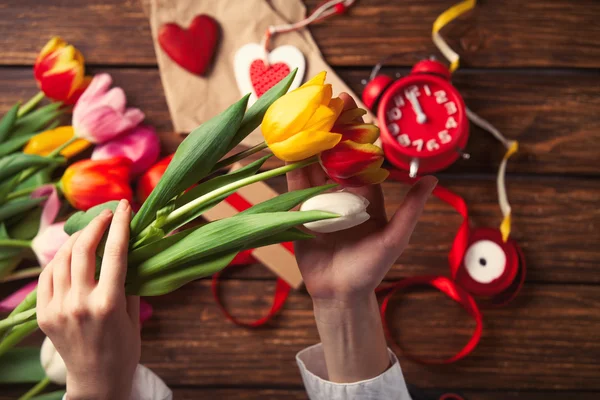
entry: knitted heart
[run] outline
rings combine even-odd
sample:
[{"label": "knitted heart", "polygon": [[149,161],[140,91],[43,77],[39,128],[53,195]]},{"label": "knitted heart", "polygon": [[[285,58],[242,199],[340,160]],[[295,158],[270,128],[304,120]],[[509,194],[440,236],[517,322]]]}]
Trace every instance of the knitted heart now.
[{"label": "knitted heart", "polygon": [[265,50],[264,46],[257,43],[248,43],[240,48],[236,53],[234,59],[234,70],[237,83],[242,95],[250,93],[249,105],[253,104],[256,100],[273,86],[287,76],[293,69],[297,69],[297,73],[291,85],[290,90],[297,88],[301,84],[305,71],[305,60],[303,54],[295,47],[290,45],[286,45],[278,47],[269,52]]},{"label": "knitted heart", "polygon": [[206,15],[198,15],[192,21],[188,29],[182,28],[175,23],[167,23],[161,26],[158,35],[158,41],[161,47],[170,58],[180,66],[193,74],[202,75],[206,72],[209,67],[213,57],[219,36],[219,25],[217,21],[211,17]]},{"label": "knitted heart", "polygon": [[281,62],[273,64],[267,66],[263,60],[254,60],[250,66],[250,74],[251,82],[257,97],[259,97],[284,78],[290,73],[290,69],[288,65]]}]

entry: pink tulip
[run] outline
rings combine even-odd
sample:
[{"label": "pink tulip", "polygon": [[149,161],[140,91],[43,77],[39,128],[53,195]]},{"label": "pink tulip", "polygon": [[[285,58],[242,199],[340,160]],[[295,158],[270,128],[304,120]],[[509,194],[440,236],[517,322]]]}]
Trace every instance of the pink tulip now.
[{"label": "pink tulip", "polygon": [[132,161],[131,172],[131,176],[136,176],[144,172],[156,162],[160,153],[160,142],[153,127],[147,125],[143,125],[137,127],[121,136],[95,147],[91,157],[92,160],[102,160],[120,156],[126,157]]},{"label": "pink tulip", "polygon": [[11,312],[17,305],[21,303],[30,292],[36,288],[37,284],[37,280],[29,283],[14,292],[2,300],[0,302],[0,313],[4,313]]},{"label": "pink tulip", "polygon": [[103,73],[95,76],[89,86],[81,96],[74,107],[72,123],[76,136],[94,143],[103,143],[116,137],[124,132],[136,127],[144,118],[144,114],[137,108],[126,108],[126,97],[124,91],[117,87],[108,90],[112,82],[110,74]]},{"label": "pink tulip", "polygon": [[39,232],[31,242],[31,247],[36,256],[41,267],[45,267],[53,258],[63,244],[68,240],[69,236],[64,230],[65,222],[58,222],[50,225],[43,230]]}]

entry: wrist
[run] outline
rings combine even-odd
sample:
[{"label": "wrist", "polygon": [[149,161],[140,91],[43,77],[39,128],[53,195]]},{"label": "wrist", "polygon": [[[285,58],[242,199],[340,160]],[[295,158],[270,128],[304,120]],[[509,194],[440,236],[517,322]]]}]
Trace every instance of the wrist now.
[{"label": "wrist", "polygon": [[364,321],[364,317],[377,321],[379,318],[379,314],[377,300],[374,292],[366,293],[340,296],[329,298],[313,298],[313,308],[317,324],[338,324],[351,325],[357,322]]},{"label": "wrist", "polygon": [[67,393],[66,400],[127,400],[130,398],[132,382],[130,379],[128,383],[120,384],[108,384],[105,382],[92,382],[80,379],[72,379],[68,376],[66,385]]}]

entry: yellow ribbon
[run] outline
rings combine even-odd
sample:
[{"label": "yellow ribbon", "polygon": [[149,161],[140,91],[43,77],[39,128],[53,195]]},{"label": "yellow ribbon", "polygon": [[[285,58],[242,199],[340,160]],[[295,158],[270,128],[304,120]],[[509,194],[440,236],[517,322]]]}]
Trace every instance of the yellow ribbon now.
[{"label": "yellow ribbon", "polygon": [[439,32],[446,25],[458,17],[474,8],[476,4],[477,0],[466,0],[452,6],[437,17],[433,24],[432,33],[432,39],[435,44],[443,55],[447,58],[450,63],[449,69],[451,73],[458,69],[460,56],[448,45]]},{"label": "yellow ribbon", "polygon": [[511,207],[508,201],[505,180],[505,174],[507,162],[510,157],[518,151],[518,141],[512,141],[505,154],[498,170],[497,183],[498,200],[503,216],[503,220],[499,228],[504,242],[508,240],[511,230]]}]

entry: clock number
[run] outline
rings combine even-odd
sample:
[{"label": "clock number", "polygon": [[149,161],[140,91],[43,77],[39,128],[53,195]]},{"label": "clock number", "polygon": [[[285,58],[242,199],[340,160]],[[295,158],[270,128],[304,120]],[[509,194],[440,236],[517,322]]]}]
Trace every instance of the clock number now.
[{"label": "clock number", "polygon": [[418,152],[422,151],[424,141],[422,140],[424,139],[417,139],[412,142],[412,145],[416,147]]},{"label": "clock number", "polygon": [[399,136],[398,136],[397,140],[400,145],[404,147],[408,147],[410,144],[410,139],[407,134],[403,134]]},{"label": "clock number", "polygon": [[389,109],[388,112],[388,119],[391,121],[396,121],[401,119],[402,115],[402,113],[400,109],[396,107]]},{"label": "clock number", "polygon": [[452,138],[447,130],[443,130],[438,133],[438,137],[443,145],[449,143],[452,139]]},{"label": "clock number", "polygon": [[428,85],[424,85],[423,90],[424,88],[424,91],[427,96],[431,96],[431,91]]},{"label": "clock number", "polygon": [[405,104],[405,102],[402,96],[400,95],[398,95],[394,97],[394,104],[399,108],[404,106]]},{"label": "clock number", "polygon": [[455,128],[457,127],[457,123],[453,116],[449,116],[445,126],[446,129],[450,129]]},{"label": "clock number", "polygon": [[452,115],[456,113],[457,112],[457,108],[455,103],[453,102],[447,102],[449,103],[445,103],[445,105],[448,115]]},{"label": "clock number", "polygon": [[405,97],[410,100],[411,95],[415,95],[413,96],[418,97],[421,95],[419,89],[416,85],[412,85],[405,90]]},{"label": "clock number", "polygon": [[428,151],[435,151],[435,150],[439,149],[440,146],[439,145],[435,139],[431,139],[427,141],[426,147]]},{"label": "clock number", "polygon": [[392,124],[388,124],[388,129],[393,136],[397,136],[400,132],[400,130],[399,126],[395,123],[390,123]]},{"label": "clock number", "polygon": [[447,95],[445,91],[444,90],[440,90],[435,92],[434,91],[435,98],[436,96],[436,101],[438,104],[442,104],[448,101]]}]

